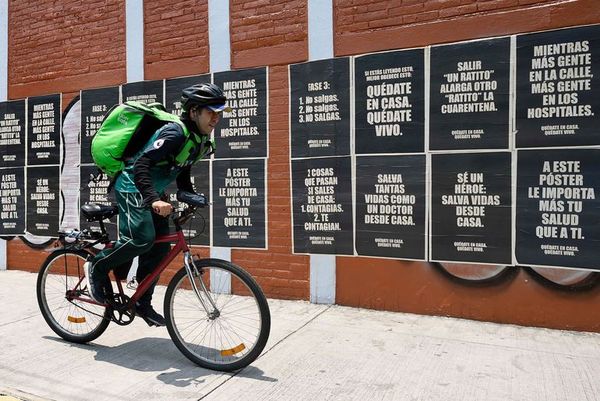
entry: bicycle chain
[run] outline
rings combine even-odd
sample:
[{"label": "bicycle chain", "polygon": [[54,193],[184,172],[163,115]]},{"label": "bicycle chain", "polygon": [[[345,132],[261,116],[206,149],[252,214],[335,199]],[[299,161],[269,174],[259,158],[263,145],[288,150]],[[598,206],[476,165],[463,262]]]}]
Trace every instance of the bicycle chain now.
[{"label": "bicycle chain", "polygon": [[[130,299],[128,296],[119,294],[113,294],[113,299],[109,300],[108,303],[111,309],[111,315],[110,320],[117,324],[122,326],[129,325],[133,320],[136,314],[130,310],[126,309],[126,306]],[[71,304],[85,311],[86,312],[101,318],[106,319],[108,318],[104,316],[87,309],[80,304],[76,303],[72,300],[68,300]]]}]

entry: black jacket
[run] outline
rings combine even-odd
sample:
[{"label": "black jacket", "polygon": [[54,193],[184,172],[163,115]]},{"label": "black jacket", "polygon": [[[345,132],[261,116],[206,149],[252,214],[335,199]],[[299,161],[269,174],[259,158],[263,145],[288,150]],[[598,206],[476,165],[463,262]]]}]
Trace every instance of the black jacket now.
[{"label": "black jacket", "polygon": [[[150,169],[158,163],[162,161],[168,161],[172,168],[178,168],[172,164],[186,142],[187,138],[183,131],[183,129],[178,123],[170,123],[160,129],[161,131],[155,140],[153,146],[146,146],[145,151],[136,160],[133,168],[135,185],[142,195],[146,206],[150,206],[153,202],[161,199],[160,194],[156,190],[153,184]],[[190,192],[195,192],[194,188],[191,181],[191,165],[181,168],[176,180],[178,189]],[[190,132],[190,138],[195,141],[197,130],[195,123],[190,120],[182,120]],[[201,151],[201,147],[198,143],[196,150],[192,156],[196,155]]]}]

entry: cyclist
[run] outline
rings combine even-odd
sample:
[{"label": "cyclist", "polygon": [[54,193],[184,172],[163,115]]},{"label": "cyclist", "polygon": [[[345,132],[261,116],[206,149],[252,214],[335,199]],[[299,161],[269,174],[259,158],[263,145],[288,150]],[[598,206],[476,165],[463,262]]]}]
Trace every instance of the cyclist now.
[{"label": "cyclist", "polygon": [[[177,123],[168,123],[157,131],[135,156],[128,161],[125,168],[116,180],[114,186],[119,212],[119,237],[113,248],[101,251],[91,261],[84,264],[84,268],[90,295],[97,302],[104,303],[112,290],[108,276],[109,271],[114,267],[129,264],[138,255],[139,261],[136,277],[139,283],[152,272],[156,265],[170,251],[170,245],[166,243],[152,244],[156,236],[165,234],[169,232],[168,216],[172,211],[172,206],[164,195],[164,188],[175,179],[179,190],[194,192],[190,177],[191,166],[207,152],[208,137],[220,120],[222,111],[229,111],[225,94],[217,85],[204,83],[189,87],[183,90],[181,99],[182,113],[181,119],[189,133],[189,137],[185,135],[183,128]],[[151,304],[153,293],[158,278],[136,304],[136,314],[142,317],[148,325],[165,326],[164,317],[154,310]],[[189,140],[195,141],[192,150],[186,160],[181,163],[180,153]]]}]

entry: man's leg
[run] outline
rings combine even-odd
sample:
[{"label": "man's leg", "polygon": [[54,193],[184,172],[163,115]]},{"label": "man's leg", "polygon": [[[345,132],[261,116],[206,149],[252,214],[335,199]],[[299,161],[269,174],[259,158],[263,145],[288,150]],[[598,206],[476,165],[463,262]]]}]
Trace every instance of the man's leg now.
[{"label": "man's leg", "polygon": [[116,196],[119,212],[119,237],[113,248],[103,250],[94,257],[91,263],[87,268],[86,276],[90,277],[90,292],[93,298],[100,302],[104,301],[103,288],[109,283],[108,274],[111,269],[129,261],[145,252],[152,246],[155,236],[154,224],[151,211],[143,206],[142,197],[137,193],[121,193],[117,191]]},{"label": "man's leg", "polygon": [[[170,243],[155,243],[149,251],[139,256],[139,262],[136,277],[138,283],[143,281],[148,275],[152,273],[157,266],[169,252],[170,248]],[[166,323],[163,317],[154,310],[151,304],[155,286],[158,281],[158,277],[145,293],[140,298],[137,303],[137,310],[139,315],[149,324],[164,326]],[[169,233],[169,229],[168,218],[162,217],[153,213],[153,220],[156,236],[164,235]]]},{"label": "man's leg", "polygon": [[[138,269],[136,275],[137,282],[141,282],[145,277],[151,273],[158,264],[168,253],[171,247],[169,243],[156,243],[144,254],[140,255]],[[156,236],[165,235],[169,233],[169,228],[168,219],[153,213],[153,220]],[[157,280],[153,284],[149,289],[140,299],[139,302],[143,304],[151,304],[152,296]]]}]

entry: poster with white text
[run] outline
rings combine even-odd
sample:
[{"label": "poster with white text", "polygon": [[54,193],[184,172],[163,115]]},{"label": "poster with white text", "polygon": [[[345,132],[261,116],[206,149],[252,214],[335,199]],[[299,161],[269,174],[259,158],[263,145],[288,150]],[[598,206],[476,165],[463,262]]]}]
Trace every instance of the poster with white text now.
[{"label": "poster with white text", "polygon": [[353,255],[353,231],[351,174],[351,162],[350,157],[333,157],[292,160],[293,241],[294,245],[294,253],[310,253],[348,255]]},{"label": "poster with white text", "polygon": [[512,265],[512,233],[511,152],[488,153],[435,154],[431,156],[431,229],[430,234],[431,260],[438,261],[485,263]]},{"label": "poster with white text", "polygon": [[509,103],[510,95],[510,37],[431,47],[429,148],[433,150],[478,149],[509,149],[510,115]]},{"label": "poster with white text", "polygon": [[554,150],[523,150],[518,152],[517,181],[517,215],[516,256],[519,264],[588,268],[598,269],[600,230],[600,211],[596,197],[600,188],[599,149],[559,149]]},{"label": "poster with white text", "polygon": [[600,145],[600,25],[591,26],[572,28],[517,36],[517,50],[516,143],[517,147],[542,147],[588,145]]},{"label": "poster with white text", "polygon": [[355,57],[355,93],[354,97],[355,111],[355,154],[394,153],[419,153],[424,151],[425,124],[425,106],[424,49],[411,50],[381,53]]},{"label": "poster with white text", "polygon": [[426,260],[426,155],[401,156],[361,156],[356,158],[356,232],[355,237],[357,255],[388,257],[402,259]]}]

